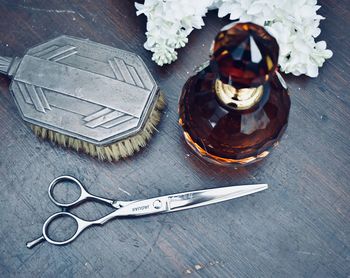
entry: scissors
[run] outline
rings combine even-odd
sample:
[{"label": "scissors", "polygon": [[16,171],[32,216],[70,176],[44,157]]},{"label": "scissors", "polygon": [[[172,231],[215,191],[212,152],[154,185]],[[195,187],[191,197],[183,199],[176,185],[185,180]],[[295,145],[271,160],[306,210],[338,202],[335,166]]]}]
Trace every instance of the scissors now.
[{"label": "scissors", "polygon": [[[30,248],[45,240],[50,243],[56,245],[64,245],[74,241],[86,228],[96,225],[103,225],[107,222],[115,218],[122,217],[133,217],[172,212],[203,206],[229,200],[254,193],[264,190],[268,188],[268,184],[261,184],[221,187],[217,188],[186,192],[152,198],[143,200],[129,201],[118,201],[100,197],[89,193],[84,187],[79,180],[71,176],[59,176],[50,183],[48,190],[49,197],[54,204],[63,209],[68,209],[78,205],[87,200],[93,200],[105,203],[116,209],[114,211],[99,219],[92,221],[84,220],[69,212],[63,211],[51,215],[44,223],[42,229],[42,236],[26,244],[27,247]],[[76,223],[76,231],[70,238],[61,241],[53,239],[48,232],[48,227],[54,221],[62,217],[68,217],[73,219]],[[75,201],[63,203],[56,200],[53,191],[56,186],[67,181],[74,183],[80,190],[80,195]]]}]

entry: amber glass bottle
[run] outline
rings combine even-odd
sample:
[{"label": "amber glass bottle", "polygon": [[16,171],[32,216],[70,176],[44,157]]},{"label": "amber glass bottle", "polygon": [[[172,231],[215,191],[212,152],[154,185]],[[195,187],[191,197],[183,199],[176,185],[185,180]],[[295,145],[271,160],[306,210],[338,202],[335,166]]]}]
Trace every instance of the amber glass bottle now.
[{"label": "amber glass bottle", "polygon": [[271,148],[277,144],[287,126],[290,104],[290,99],[284,81],[277,71],[279,48],[276,40],[261,27],[251,23],[238,23],[226,27],[216,36],[211,52],[210,64],[188,80],[184,86],[179,104],[179,122],[184,130],[184,135],[187,142],[197,154],[215,163],[231,165],[243,165],[257,161],[268,155]]}]

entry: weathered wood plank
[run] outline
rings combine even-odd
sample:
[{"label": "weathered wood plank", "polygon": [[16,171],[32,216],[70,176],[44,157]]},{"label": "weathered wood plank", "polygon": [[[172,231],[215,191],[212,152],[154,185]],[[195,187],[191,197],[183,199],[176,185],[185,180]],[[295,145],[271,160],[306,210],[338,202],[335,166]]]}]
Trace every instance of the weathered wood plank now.
[{"label": "weathered wood plank", "polygon": [[[133,1],[58,1],[36,1],[2,0],[0,4],[0,53],[5,56],[21,56],[27,48],[62,34],[77,36],[136,52],[142,57],[167,97],[168,105],[157,133],[147,147],[134,157],[114,164],[99,162],[85,155],[54,146],[36,138],[22,121],[8,90],[9,81],[5,76],[0,77],[0,277],[109,277],[348,277],[350,273],[350,204],[349,172],[350,136],[349,54],[349,33],[350,15],[346,1],[319,1],[323,6],[320,13],[328,18],[322,24],[321,38],[327,40],[330,48],[334,50],[334,57],[326,63],[317,79],[287,76],[292,98],[292,105],[288,130],[280,145],[268,159],[257,165],[235,170],[211,165],[199,159],[185,146],[177,120],[177,101],[182,87],[195,66],[206,60],[211,41],[219,29],[229,21],[216,18],[216,11],[208,15],[204,29],[191,33],[189,45],[179,51],[179,60],[171,65],[160,68],[152,62],[150,53],[143,48],[146,18],[136,16]],[[84,233],[72,244],[62,247],[43,244],[29,251],[24,244],[39,235],[43,221],[58,209],[48,200],[47,187],[52,178],[62,174],[70,174],[80,179],[90,191],[98,195],[124,199],[142,198],[188,190],[237,184],[268,182],[271,189],[258,194],[213,206],[166,215],[134,219],[115,220],[104,227],[92,228]],[[88,203],[73,211],[89,220],[111,211],[100,204]]]}]

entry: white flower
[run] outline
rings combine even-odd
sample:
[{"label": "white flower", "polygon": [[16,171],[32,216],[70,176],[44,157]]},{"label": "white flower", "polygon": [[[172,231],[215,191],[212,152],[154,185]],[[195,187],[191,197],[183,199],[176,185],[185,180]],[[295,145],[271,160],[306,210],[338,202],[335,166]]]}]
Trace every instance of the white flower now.
[{"label": "white flower", "polygon": [[168,40],[168,44],[176,49],[179,48],[184,47],[188,41],[188,37],[187,39],[188,33],[185,31],[180,30],[180,31],[176,32],[178,33],[172,37],[171,36]]},{"label": "white flower", "polygon": [[230,18],[231,20],[235,20],[240,18],[244,12],[244,10],[241,6],[240,3],[237,3],[233,1],[227,0],[226,1],[224,0],[222,4],[219,8],[218,15],[219,17],[223,17],[227,15],[228,14],[230,14]]},{"label": "white flower", "polygon": [[157,6],[161,5],[161,1],[157,0],[147,0],[149,1],[145,1],[145,2],[143,5],[139,3],[135,3],[135,6],[137,10],[137,15],[145,14],[147,16],[151,14],[156,8]]},{"label": "white flower", "polygon": [[153,49],[154,51],[154,55],[153,53],[152,60],[154,61],[159,65],[161,66],[165,64],[168,64],[176,60],[177,58],[177,52],[173,49],[175,48],[170,47],[165,44],[156,44]]},{"label": "white flower", "polygon": [[213,4],[213,0],[194,0],[190,1],[182,0],[145,0],[144,4],[134,3],[137,10],[137,15],[144,14],[147,18],[147,33],[146,31],[147,40],[144,45],[145,48],[153,52],[154,52],[152,59],[160,66],[170,63],[177,59],[177,52],[174,50],[183,47],[188,43],[188,36],[194,28],[199,29],[204,25],[202,17],[206,14],[208,7]]},{"label": "white flower", "polygon": [[250,21],[263,26],[276,38],[280,47],[279,64],[282,71],[296,75],[304,74],[315,78],[318,74],[318,68],[322,66],[325,60],[332,56],[332,51],[328,50],[324,41],[314,42],[321,31],[319,27],[320,20],[325,19],[316,13],[320,8],[316,0],[190,0],[145,0],[144,4],[135,3],[137,15],[144,14],[147,18],[147,40],[143,46],[154,53],[152,59],[159,65],[168,64],[177,59],[177,49],[185,46],[188,41],[188,36],[193,29],[199,29],[204,25],[203,18],[209,9],[218,8],[218,17],[229,15],[230,19],[245,22]]}]

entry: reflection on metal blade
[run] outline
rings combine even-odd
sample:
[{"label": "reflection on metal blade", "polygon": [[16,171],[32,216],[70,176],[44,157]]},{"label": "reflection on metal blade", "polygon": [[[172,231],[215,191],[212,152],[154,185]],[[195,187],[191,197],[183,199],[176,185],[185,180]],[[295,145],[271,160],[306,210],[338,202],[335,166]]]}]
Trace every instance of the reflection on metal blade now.
[{"label": "reflection on metal blade", "polygon": [[244,196],[258,192],[264,190],[268,188],[268,184],[257,184],[255,185],[233,186],[205,190],[189,192],[180,194],[171,195],[169,196],[170,210],[169,212],[176,211],[198,207],[225,201]]}]

